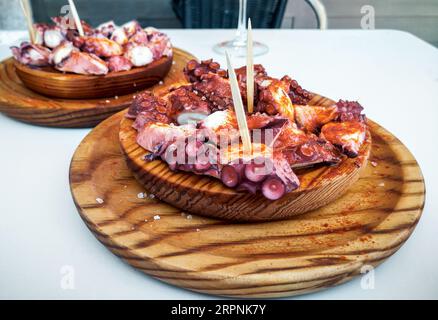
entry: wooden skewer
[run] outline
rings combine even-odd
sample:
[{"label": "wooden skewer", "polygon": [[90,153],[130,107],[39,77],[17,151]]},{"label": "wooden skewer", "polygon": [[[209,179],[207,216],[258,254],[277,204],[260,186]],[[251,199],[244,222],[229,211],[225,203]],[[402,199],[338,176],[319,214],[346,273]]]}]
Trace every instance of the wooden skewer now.
[{"label": "wooden skewer", "polygon": [[84,33],[80,18],[77,11],[76,7],[73,0],[68,0],[70,7],[71,12],[73,16],[74,20],[80,36],[83,37],[84,35]]},{"label": "wooden skewer", "polygon": [[241,95],[236,75],[229,56],[228,52],[226,52],[227,65],[230,83],[232,94],[234,109],[236,116],[238,124],[240,134],[242,139],[244,155],[248,157],[251,153],[251,143],[249,131],[246,119],[245,109],[244,109]]},{"label": "wooden skewer", "polygon": [[29,35],[31,43],[34,44],[36,41],[35,28],[34,30],[33,21],[31,8],[28,1],[29,0],[20,0],[20,4],[24,15],[26,19]]},{"label": "wooden skewer", "polygon": [[247,88],[247,108],[249,114],[253,113],[254,95],[254,76],[253,53],[253,44],[252,31],[251,20],[249,17],[248,21],[247,34],[247,63],[246,72],[247,82],[246,80]]}]

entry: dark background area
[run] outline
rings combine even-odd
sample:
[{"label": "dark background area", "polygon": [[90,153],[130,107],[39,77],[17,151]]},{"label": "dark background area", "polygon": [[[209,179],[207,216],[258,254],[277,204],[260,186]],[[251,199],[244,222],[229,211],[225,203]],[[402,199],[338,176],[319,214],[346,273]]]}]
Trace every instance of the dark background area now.
[{"label": "dark background area", "polygon": [[[144,26],[154,26],[158,28],[235,28],[237,23],[239,6],[239,0],[146,0],[130,0],[120,1],[98,0],[86,1],[76,0],[75,3],[82,19],[94,26],[106,21],[111,17],[118,25],[133,19],[137,20]],[[281,26],[288,0],[247,0],[247,15],[252,18],[252,23],[255,28],[277,28]],[[31,0],[35,21],[44,22],[50,22],[50,17],[60,15],[60,9],[66,4],[66,0]]]},{"label": "dark background area", "polygon": [[[329,29],[361,29],[362,10],[364,6],[372,6],[375,10],[375,29],[395,29],[409,32],[438,47],[438,0],[321,0],[327,11]],[[151,25],[160,28],[184,28],[184,23],[177,16],[172,8],[172,0],[75,0],[82,17],[96,25],[102,22],[113,19],[119,24],[136,18],[144,25]],[[313,29],[317,27],[315,16],[305,0],[288,0],[280,28]],[[19,4],[19,0],[0,0],[0,30],[26,30],[26,25]],[[61,7],[67,4],[68,0],[32,0],[37,20],[47,21],[49,16],[58,15]],[[211,11],[205,10],[201,13],[201,23],[203,17],[227,21],[234,28],[237,24],[237,18],[234,23],[230,17],[231,12],[211,7]],[[214,0],[218,3],[224,3],[229,6],[233,5],[237,8],[238,0]],[[253,26],[258,27],[259,19],[250,14],[253,20]],[[209,0],[191,0],[197,2],[204,2]],[[264,0],[264,2],[269,3],[276,0]],[[237,16],[237,12],[233,13]]]},{"label": "dark background area", "polygon": [[[118,25],[134,19],[138,20],[143,26],[154,26],[158,28],[182,28],[182,24],[178,19],[172,9],[172,5],[171,1],[159,0],[126,0],[122,1],[100,0],[76,0],[75,3],[78,11],[82,19],[95,26],[110,19],[114,20]],[[60,8],[69,3],[65,0],[31,0],[35,21],[48,22],[52,16],[56,16],[60,15]]]}]

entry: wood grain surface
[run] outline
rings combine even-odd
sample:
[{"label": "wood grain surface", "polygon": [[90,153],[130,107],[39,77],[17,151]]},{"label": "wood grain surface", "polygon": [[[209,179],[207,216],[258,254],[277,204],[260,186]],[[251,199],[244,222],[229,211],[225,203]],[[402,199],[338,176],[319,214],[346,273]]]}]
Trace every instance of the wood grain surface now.
[{"label": "wood grain surface", "polygon": [[[335,200],[347,191],[349,187],[357,181],[362,170],[366,166],[371,148],[371,136],[369,132],[357,158],[345,158],[338,166],[320,166],[296,172],[300,182],[300,187],[275,201],[270,200],[258,194],[255,195],[249,192],[239,192],[224,185],[220,180],[205,176],[180,171],[176,173],[172,171],[164,161],[158,160],[147,162],[143,159],[148,152],[136,143],[137,131],[131,127],[134,120],[123,118],[121,122],[119,136],[121,147],[127,161],[127,164],[139,182],[145,187],[146,191],[153,194],[163,201],[183,210],[208,217],[241,221],[264,221],[284,219],[319,208]],[[327,98],[316,95],[308,104],[324,106],[332,106],[335,102]]]},{"label": "wood grain surface", "polygon": [[112,72],[102,76],[90,75],[84,75],[60,72],[52,67],[34,68],[22,64],[12,58],[17,74],[25,86],[34,91],[43,95],[56,98],[69,99],[92,99],[112,97],[130,94],[154,85],[164,78],[169,71],[172,65],[172,57],[164,57],[144,67],[134,68],[128,71],[116,72]]},{"label": "wood grain surface", "polygon": [[[74,128],[87,127],[92,127],[116,112],[129,107],[135,94],[120,96],[115,95],[110,98],[87,100],[57,99],[48,97],[37,93],[27,88],[22,82],[18,76],[12,59],[8,59],[0,63],[0,112],[18,120],[42,126]],[[195,58],[191,54],[178,48],[174,48],[174,64],[164,80],[164,85],[157,84],[154,88],[167,86],[184,80],[181,71],[188,61]]]},{"label": "wood grain surface", "polygon": [[94,129],[80,144],[73,157],[70,170],[70,184],[74,201],[83,220],[96,237],[112,252],[137,269],[167,283],[194,291],[223,296],[242,297],[282,297],[312,292],[343,283],[359,274],[364,265],[377,266],[399,249],[413,231],[420,218],[424,204],[425,190],[422,173],[414,157],[399,140],[383,128],[371,121],[370,125],[373,143],[369,161],[360,178],[342,197],[324,207],[288,220],[258,223],[233,223],[189,214],[151,197],[143,197],[144,188],[139,184],[127,166],[119,146],[118,133],[122,112],[106,120]]}]

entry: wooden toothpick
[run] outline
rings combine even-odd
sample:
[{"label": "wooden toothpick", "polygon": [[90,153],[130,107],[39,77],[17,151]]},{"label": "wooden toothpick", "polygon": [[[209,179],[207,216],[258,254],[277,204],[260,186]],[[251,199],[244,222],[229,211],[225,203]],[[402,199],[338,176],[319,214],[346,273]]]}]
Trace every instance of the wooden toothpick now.
[{"label": "wooden toothpick", "polygon": [[31,8],[28,0],[20,0],[20,4],[24,15],[25,16],[29,34],[30,40],[32,44],[34,44],[36,40],[35,30],[33,24],[33,20]]},{"label": "wooden toothpick", "polygon": [[254,95],[254,76],[253,53],[253,44],[252,31],[251,20],[249,17],[248,21],[247,34],[247,60],[246,75],[247,81],[246,80],[247,89],[247,105],[248,113],[253,113]]},{"label": "wooden toothpick", "polygon": [[236,75],[229,56],[228,52],[226,52],[226,56],[228,72],[232,95],[234,107],[235,112],[238,124],[240,135],[242,139],[244,155],[248,157],[251,153],[251,143],[249,131],[246,119],[246,116],[238,83]]},{"label": "wooden toothpick", "polygon": [[80,18],[77,11],[76,7],[73,0],[68,0],[70,7],[71,12],[73,16],[73,18],[75,22],[76,27],[78,30],[80,36],[83,37],[84,35],[84,33]]}]

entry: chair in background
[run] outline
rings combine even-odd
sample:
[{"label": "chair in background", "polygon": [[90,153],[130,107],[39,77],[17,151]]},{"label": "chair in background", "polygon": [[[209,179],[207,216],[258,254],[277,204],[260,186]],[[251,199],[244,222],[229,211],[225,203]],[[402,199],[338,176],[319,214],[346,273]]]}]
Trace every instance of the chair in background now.
[{"label": "chair in background", "polygon": [[[239,5],[239,1],[233,0],[172,0],[172,6],[176,15],[181,21],[184,28],[235,28],[238,20]],[[287,2],[287,0],[247,0],[247,16],[251,18],[253,27],[258,28],[280,28]]]},{"label": "chair in background", "polygon": [[318,28],[322,30],[323,30],[327,29],[328,25],[328,20],[326,11],[325,7],[321,1],[319,0],[305,0],[310,6],[315,14],[317,20]]},{"label": "chair in background", "polygon": [[[239,1],[235,0],[172,0],[172,7],[176,15],[181,22],[184,28],[235,28],[238,20]],[[251,18],[252,24],[254,28],[280,28],[281,26],[288,0],[247,0],[247,16]],[[315,14],[320,29],[327,29],[327,17],[324,5],[318,0],[305,0],[311,7]]]}]

